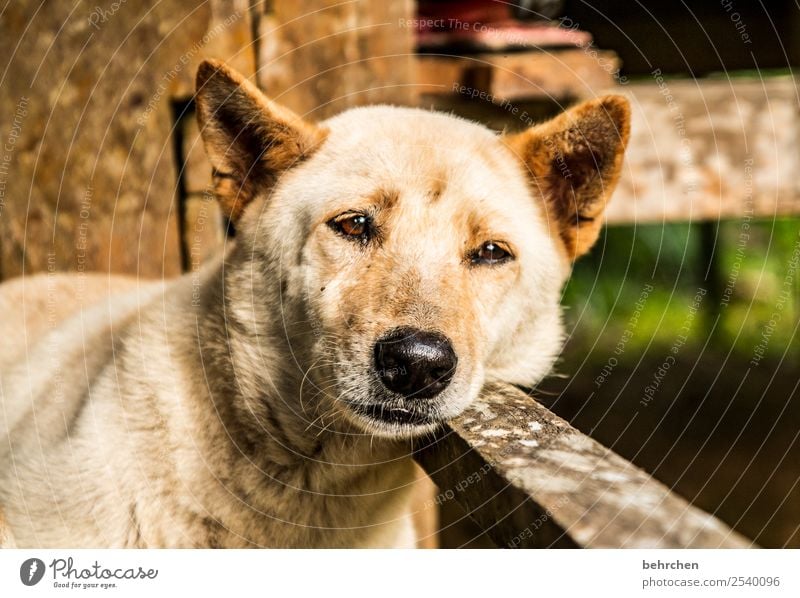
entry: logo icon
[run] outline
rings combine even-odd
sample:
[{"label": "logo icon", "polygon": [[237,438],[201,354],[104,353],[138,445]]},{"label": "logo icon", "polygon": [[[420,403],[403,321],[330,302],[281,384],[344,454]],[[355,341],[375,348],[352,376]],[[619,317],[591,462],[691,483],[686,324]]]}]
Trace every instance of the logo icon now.
[{"label": "logo icon", "polygon": [[20,578],[23,584],[27,586],[33,586],[40,582],[44,575],[45,571],[45,565],[43,561],[37,558],[30,558],[23,562],[20,568]]}]

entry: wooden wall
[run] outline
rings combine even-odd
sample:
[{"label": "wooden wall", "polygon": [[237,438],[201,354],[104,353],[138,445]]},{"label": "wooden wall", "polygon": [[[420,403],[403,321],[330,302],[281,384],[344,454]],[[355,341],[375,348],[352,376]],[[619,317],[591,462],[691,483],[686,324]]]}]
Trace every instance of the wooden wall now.
[{"label": "wooden wall", "polygon": [[0,52],[11,59],[0,88],[1,105],[16,106],[27,97],[26,113],[18,121],[18,136],[8,161],[3,212],[0,218],[0,272],[4,278],[50,270],[91,270],[137,273],[147,276],[173,275],[180,271],[178,220],[174,206],[176,166],[169,135],[172,116],[164,78],[196,40],[202,37],[209,19],[208,6],[167,0],[159,3],[121,3],[116,11],[95,12],[95,4],[19,2],[6,6]]},{"label": "wooden wall", "polygon": [[413,12],[412,0],[388,3],[280,0],[257,2],[242,0],[119,2],[101,6],[88,1],[73,3],[11,2],[1,17],[0,52],[11,59],[0,86],[4,138],[0,160],[0,279],[46,271],[107,271],[153,277],[171,276],[197,266],[222,244],[222,221],[207,188],[210,170],[198,139],[191,101],[197,64],[205,57],[221,58],[259,83],[282,102],[312,118],[323,118],[346,107],[376,102],[411,103],[412,30],[397,27],[398,19]]}]

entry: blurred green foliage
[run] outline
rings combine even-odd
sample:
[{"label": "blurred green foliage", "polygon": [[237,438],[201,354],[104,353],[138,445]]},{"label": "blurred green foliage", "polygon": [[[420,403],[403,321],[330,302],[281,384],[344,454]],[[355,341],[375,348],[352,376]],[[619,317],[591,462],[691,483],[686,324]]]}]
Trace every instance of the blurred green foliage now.
[{"label": "blurred green foliage", "polygon": [[[800,219],[787,218],[766,221],[731,220],[702,224],[681,223],[607,227],[592,252],[576,263],[573,275],[564,292],[563,304],[567,306],[567,320],[569,333],[601,346],[615,343],[629,329],[632,334],[626,350],[643,350],[650,345],[671,345],[675,340],[677,331],[688,322],[692,325],[689,343],[726,353],[732,349],[747,358],[769,333],[764,349],[771,356],[797,359],[800,355],[798,324],[800,317],[800,270],[797,265],[800,254]],[[698,316],[692,319],[691,308],[698,289],[705,289]]]}]

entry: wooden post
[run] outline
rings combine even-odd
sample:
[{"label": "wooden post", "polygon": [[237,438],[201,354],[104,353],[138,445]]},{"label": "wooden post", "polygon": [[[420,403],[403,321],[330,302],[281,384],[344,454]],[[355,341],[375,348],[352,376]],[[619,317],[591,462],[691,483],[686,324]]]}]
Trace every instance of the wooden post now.
[{"label": "wooden post", "polygon": [[262,10],[258,17],[259,45],[259,65],[258,82],[262,89],[275,100],[312,119],[320,120],[353,106],[381,103],[412,104],[415,98],[414,47],[413,30],[403,24],[414,15],[414,3],[410,0],[387,2],[321,0],[275,0],[262,3]]}]

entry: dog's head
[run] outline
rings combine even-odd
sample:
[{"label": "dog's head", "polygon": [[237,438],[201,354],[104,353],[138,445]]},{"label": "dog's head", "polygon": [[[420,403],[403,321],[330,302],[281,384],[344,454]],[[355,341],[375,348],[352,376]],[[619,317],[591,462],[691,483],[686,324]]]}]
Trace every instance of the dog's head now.
[{"label": "dog's head", "polygon": [[618,179],[629,130],[629,107],[624,97],[607,96],[581,104],[546,123],[513,135],[498,135],[481,126],[450,116],[414,109],[379,107],[353,109],[320,124],[310,123],[266,98],[255,86],[220,63],[205,62],[198,73],[197,108],[204,141],[213,166],[217,194],[228,217],[237,225],[237,241],[255,261],[248,267],[251,288],[273,288],[278,295],[249,297],[254,307],[261,301],[280,302],[262,317],[280,320],[300,373],[366,431],[388,435],[406,435],[427,430],[462,411],[472,401],[487,378],[532,386],[548,372],[563,343],[559,296],[573,260],[588,250],[597,238],[605,204]]}]

